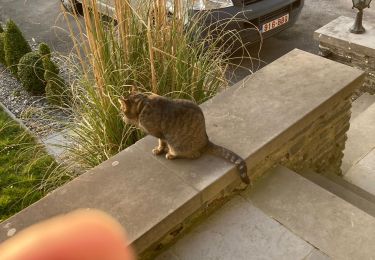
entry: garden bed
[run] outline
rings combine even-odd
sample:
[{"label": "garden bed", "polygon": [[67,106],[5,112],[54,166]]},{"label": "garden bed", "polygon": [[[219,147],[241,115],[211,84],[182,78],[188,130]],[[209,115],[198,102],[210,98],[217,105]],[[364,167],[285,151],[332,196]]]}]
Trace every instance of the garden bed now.
[{"label": "garden bed", "polygon": [[[55,108],[49,105],[45,95],[36,95],[26,91],[20,82],[0,63],[0,101],[14,116],[22,121],[28,129],[34,133],[37,137],[42,138],[61,131],[62,129],[63,122],[68,120],[68,115],[61,110],[62,109]],[[69,77],[66,69],[62,66],[60,70],[60,73],[65,79]],[[37,46],[35,43],[31,44],[33,50],[37,50]],[[53,59],[60,63],[59,59]]]},{"label": "garden bed", "polygon": [[57,175],[51,176],[51,173],[56,173],[57,169],[57,164],[51,156],[47,154],[43,146],[39,144],[32,135],[15,121],[0,107],[0,222],[36,201],[42,197],[49,191],[59,186],[68,180],[68,176]]}]

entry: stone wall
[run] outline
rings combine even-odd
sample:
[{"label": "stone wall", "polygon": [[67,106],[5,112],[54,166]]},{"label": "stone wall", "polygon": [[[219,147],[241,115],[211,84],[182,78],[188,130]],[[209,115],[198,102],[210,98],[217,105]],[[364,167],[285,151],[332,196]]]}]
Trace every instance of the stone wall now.
[{"label": "stone wall", "polygon": [[354,51],[348,48],[344,49],[334,45],[325,43],[320,43],[319,45],[320,51],[320,55],[324,56],[330,59],[353,67],[358,68],[366,72],[366,77],[364,83],[360,89],[356,92],[356,96],[359,96],[361,93],[366,92],[371,94],[375,94],[375,56],[369,56],[365,54],[361,53],[357,51]]},{"label": "stone wall", "polygon": [[320,116],[314,121],[304,128],[290,139],[285,141],[285,144],[268,155],[256,165],[249,170],[255,178],[259,178],[269,169],[279,164],[283,165],[297,172],[306,169],[311,169],[318,173],[322,173],[326,172],[341,175],[341,171],[340,167],[343,156],[343,152],[347,138],[346,133],[349,128],[350,113],[351,105],[351,98],[349,96],[341,100],[336,101],[332,106],[330,110]]}]

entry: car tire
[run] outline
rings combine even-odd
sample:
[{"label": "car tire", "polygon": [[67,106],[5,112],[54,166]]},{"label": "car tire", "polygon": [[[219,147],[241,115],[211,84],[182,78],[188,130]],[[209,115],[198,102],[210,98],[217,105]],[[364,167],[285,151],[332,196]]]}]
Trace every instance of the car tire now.
[{"label": "car tire", "polygon": [[81,3],[80,3],[76,0],[60,0],[62,5],[63,5],[64,9],[69,12],[74,14],[75,13],[80,14],[78,15],[83,15],[83,8]]}]

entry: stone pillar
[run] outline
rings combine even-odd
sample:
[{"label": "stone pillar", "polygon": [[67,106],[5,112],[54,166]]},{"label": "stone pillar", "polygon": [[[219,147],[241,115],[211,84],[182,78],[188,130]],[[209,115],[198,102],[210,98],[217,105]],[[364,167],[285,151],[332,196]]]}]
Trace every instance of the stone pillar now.
[{"label": "stone pillar", "polygon": [[319,42],[320,54],[321,55],[328,58],[360,69],[366,72],[367,76],[363,85],[356,96],[358,96],[363,92],[367,92],[371,94],[375,94],[375,25],[374,21],[365,20],[364,25],[366,32],[362,34],[354,34],[349,32],[349,28],[354,24],[354,18],[350,18],[341,16],[314,32],[314,38]]}]

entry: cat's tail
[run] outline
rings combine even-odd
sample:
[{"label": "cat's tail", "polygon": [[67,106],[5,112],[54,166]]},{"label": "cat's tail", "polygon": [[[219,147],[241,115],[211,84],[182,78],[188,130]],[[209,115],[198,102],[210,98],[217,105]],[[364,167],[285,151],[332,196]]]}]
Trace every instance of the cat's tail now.
[{"label": "cat's tail", "polygon": [[208,147],[208,152],[215,155],[219,157],[221,157],[234,164],[235,164],[239,172],[239,175],[242,181],[247,184],[250,184],[251,182],[247,174],[247,166],[245,161],[238,155],[230,150],[227,149],[221,146],[215,144],[211,142],[209,142]]}]

